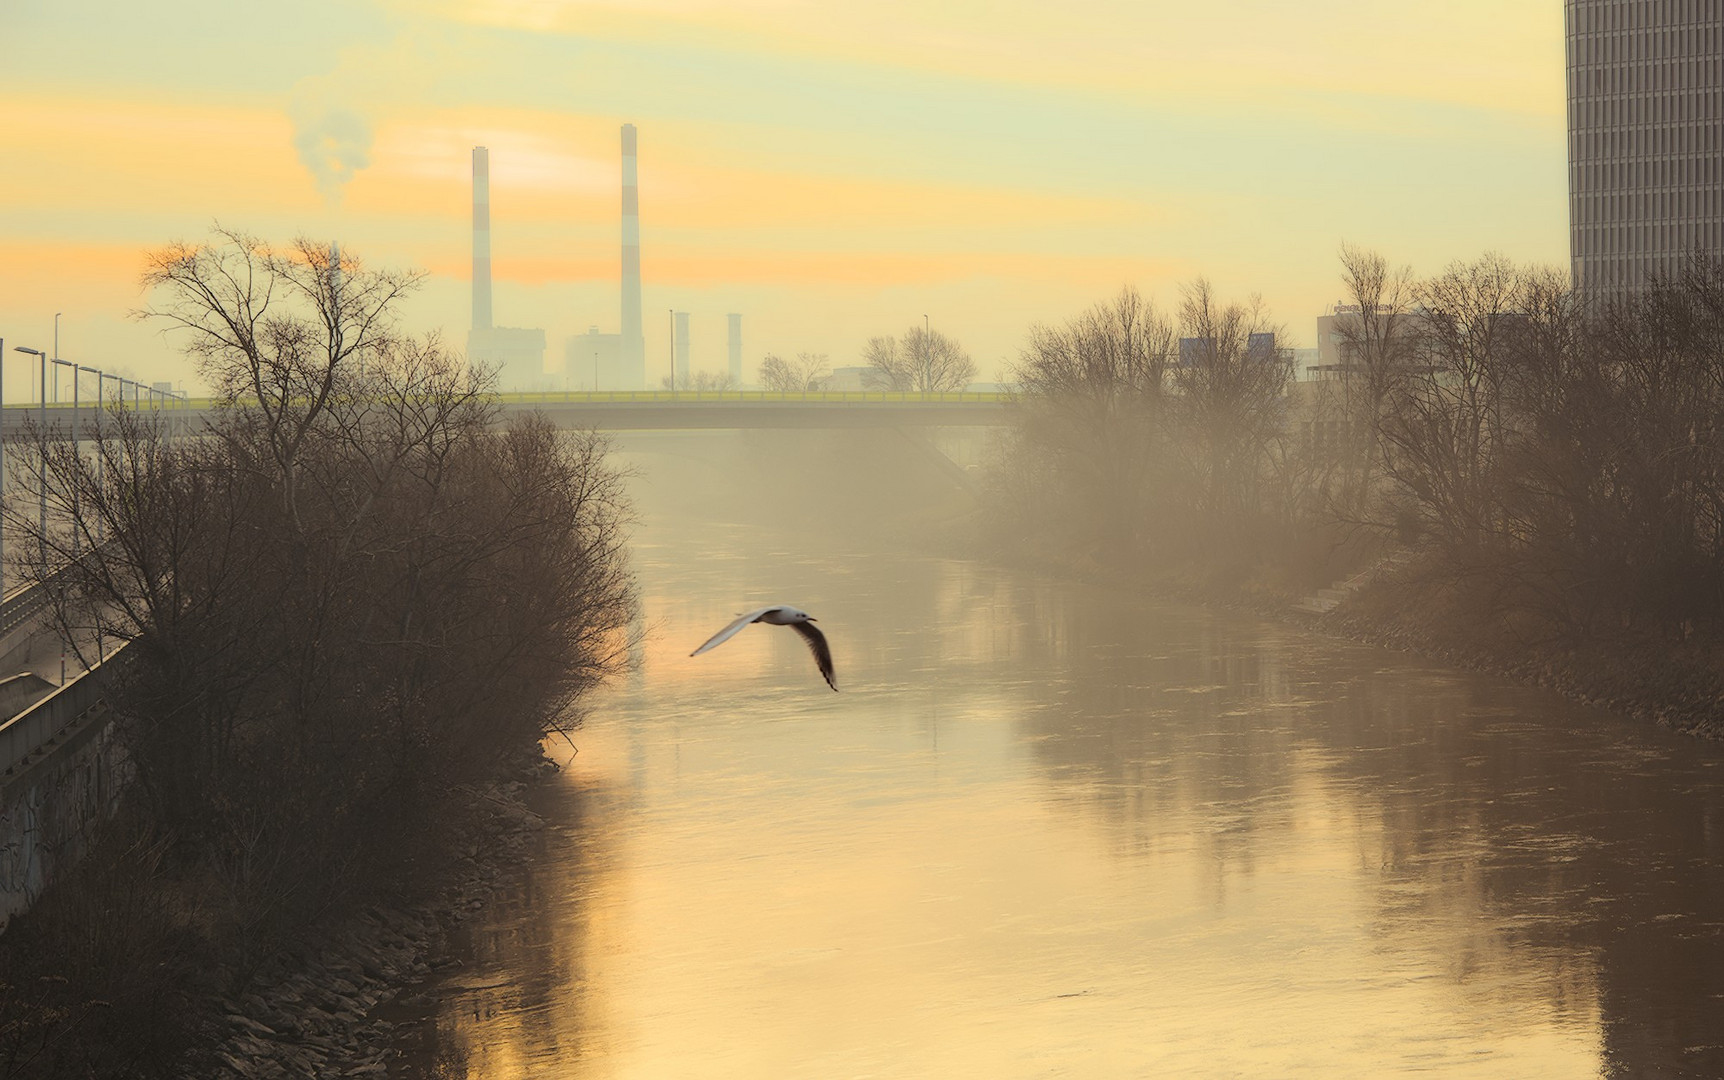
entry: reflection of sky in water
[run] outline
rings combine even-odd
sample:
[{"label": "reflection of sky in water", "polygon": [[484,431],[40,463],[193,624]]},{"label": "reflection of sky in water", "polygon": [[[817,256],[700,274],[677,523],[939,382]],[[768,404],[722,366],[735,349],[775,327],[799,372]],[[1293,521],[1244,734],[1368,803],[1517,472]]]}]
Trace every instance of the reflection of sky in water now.
[{"label": "reflection of sky in water", "polygon": [[[1377,1076],[1430,1070],[1444,1076],[1720,1075],[1724,1024],[1719,749],[1633,728],[1542,694],[1227,614],[1162,604],[964,562],[898,554],[856,532],[835,540],[669,516],[649,492],[637,550],[650,638],[639,671],[594,707],[569,768],[544,795],[555,829],[532,878],[476,931],[474,963],[445,992],[436,1041],[451,1073],[478,1076]],[[738,609],[780,599],[810,608],[831,637],[843,694],[827,692],[794,633],[753,626],[712,654],[685,655]]]}]

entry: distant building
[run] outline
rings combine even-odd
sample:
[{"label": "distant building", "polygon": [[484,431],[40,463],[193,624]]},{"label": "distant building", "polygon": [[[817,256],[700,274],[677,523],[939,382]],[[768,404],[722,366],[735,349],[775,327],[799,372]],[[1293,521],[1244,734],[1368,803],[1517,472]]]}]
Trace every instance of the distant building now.
[{"label": "distant building", "polygon": [[488,149],[474,146],[472,153],[472,323],[467,342],[467,358],[471,368],[495,371],[498,390],[506,391],[545,390],[550,382],[543,373],[547,334],[541,329],[493,327]]},{"label": "distant building", "polygon": [[[1337,303],[1329,314],[1317,317],[1317,346],[1314,365],[1307,358],[1299,361],[1301,376],[1309,378],[1331,378],[1343,375],[1360,367],[1347,338],[1351,326],[1356,324],[1360,311],[1357,305]],[[1415,350],[1425,330],[1424,317],[1420,312],[1406,312],[1395,316],[1396,336],[1407,342],[1410,350]],[[1405,363],[1427,371],[1416,359],[1416,354],[1403,357]]]},{"label": "distant building", "polygon": [[834,391],[853,391],[878,388],[870,382],[869,373],[875,370],[869,366],[848,366],[834,368],[831,373],[822,383],[822,389]]},{"label": "distant building", "polygon": [[467,352],[469,364],[476,369],[495,370],[498,389],[502,392],[548,390],[550,382],[544,371],[544,360],[546,349],[546,334],[544,330],[500,327],[476,328],[468,333]]},{"label": "distant building", "polygon": [[601,334],[595,325],[585,334],[569,337],[564,343],[564,385],[571,390],[630,390],[643,388],[636,379],[624,345],[623,334]]},{"label": "distant building", "polygon": [[1724,252],[1724,3],[1713,0],[1566,0],[1567,94],[1571,256],[1574,288],[1593,297],[1642,287],[1652,275],[1674,273],[1693,252]]},{"label": "distant building", "polygon": [[1214,337],[1184,337],[1179,339],[1178,358],[1180,366],[1190,366],[1200,363],[1212,353],[1215,347]]}]

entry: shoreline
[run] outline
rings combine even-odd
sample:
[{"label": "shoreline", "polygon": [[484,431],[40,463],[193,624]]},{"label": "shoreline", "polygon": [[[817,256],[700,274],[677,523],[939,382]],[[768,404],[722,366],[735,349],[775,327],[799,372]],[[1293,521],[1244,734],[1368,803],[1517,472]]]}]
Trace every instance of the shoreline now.
[{"label": "shoreline", "polygon": [[544,827],[543,819],[526,805],[529,792],[559,768],[540,747],[534,757],[481,787],[452,791],[463,799],[445,863],[429,870],[422,895],[401,902],[369,904],[303,943],[295,959],[256,979],[241,999],[220,1001],[226,1035],[207,1054],[209,1065],[187,1075],[214,1078],[273,1078],[331,1076],[384,1076],[398,1053],[399,1024],[376,1015],[459,963],[444,951],[455,930],[484,908],[502,879],[523,867],[535,837]]},{"label": "shoreline", "polygon": [[1017,553],[979,542],[971,559],[1108,589],[1127,588],[1147,598],[1235,610],[1337,639],[1384,648],[1471,672],[1496,676],[1518,684],[1550,690],[1575,703],[1612,712],[1688,736],[1713,741],[1724,741],[1724,643],[1691,642],[1679,645],[1648,637],[1537,647],[1513,640],[1506,629],[1492,628],[1483,632],[1444,610],[1420,620],[1402,614],[1411,608],[1431,612],[1431,592],[1401,578],[1373,582],[1331,611],[1317,616],[1295,609],[1296,596],[1201,584],[1196,578],[1154,578],[1032,553]]}]

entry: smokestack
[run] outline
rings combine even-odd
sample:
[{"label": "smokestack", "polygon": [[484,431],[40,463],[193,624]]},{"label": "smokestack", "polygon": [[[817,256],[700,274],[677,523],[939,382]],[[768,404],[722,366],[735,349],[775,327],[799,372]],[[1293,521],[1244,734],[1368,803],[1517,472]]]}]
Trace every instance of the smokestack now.
[{"label": "smokestack", "polygon": [[741,357],[742,353],[741,330],[741,313],[729,313],[728,317],[728,365],[730,380],[733,386],[741,386]]},{"label": "smokestack", "polygon": [[674,324],[675,344],[674,361],[677,387],[684,390],[690,386],[689,371],[689,312],[674,312]]},{"label": "smokestack", "polygon": [[639,385],[645,386],[645,361],[642,316],[640,245],[636,150],[636,129],[631,123],[621,127],[622,153],[622,189],[621,312],[620,331],[625,370],[631,370]]},{"label": "smokestack", "polygon": [[473,217],[472,291],[472,327],[476,330],[488,330],[492,328],[491,256],[490,239],[488,149],[481,146],[472,149]]}]

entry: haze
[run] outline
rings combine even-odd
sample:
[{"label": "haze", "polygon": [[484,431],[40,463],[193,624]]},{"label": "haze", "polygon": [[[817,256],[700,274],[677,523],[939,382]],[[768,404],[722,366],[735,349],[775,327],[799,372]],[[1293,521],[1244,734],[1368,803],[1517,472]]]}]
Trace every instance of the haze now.
[{"label": "haze", "polygon": [[[1379,5],[1356,0],[1305,3],[849,4],[788,0],[741,2],[311,2],[288,9],[184,0],[149,5],[13,0],[0,9],[8,62],[0,74],[0,324],[46,345],[59,310],[63,355],[200,389],[174,344],[125,315],[140,304],[141,251],[175,238],[200,239],[214,219],[279,241],[297,234],[335,239],[373,265],[423,267],[432,278],[407,311],[415,329],[443,329],[458,346],[469,323],[469,148],[490,147],[497,322],[547,329],[553,368],[568,334],[617,331],[618,125],[638,125],[647,357],[667,355],[666,309],[693,313],[695,370],[724,367],[724,312],[745,314],[745,379],[766,353],[818,352],[852,365],[870,335],[899,333],[924,316],[966,345],[984,381],[1002,376],[1032,322],[1060,320],[1128,283],[1164,300],[1199,273],[1228,296],[1259,292],[1298,345],[1313,345],[1313,318],[1338,298],[1335,252],[1342,241],[1367,244],[1426,271],[1488,249],[1528,263],[1566,259],[1561,21],[1544,2]],[[8,399],[30,393],[23,365],[7,366]]]}]

